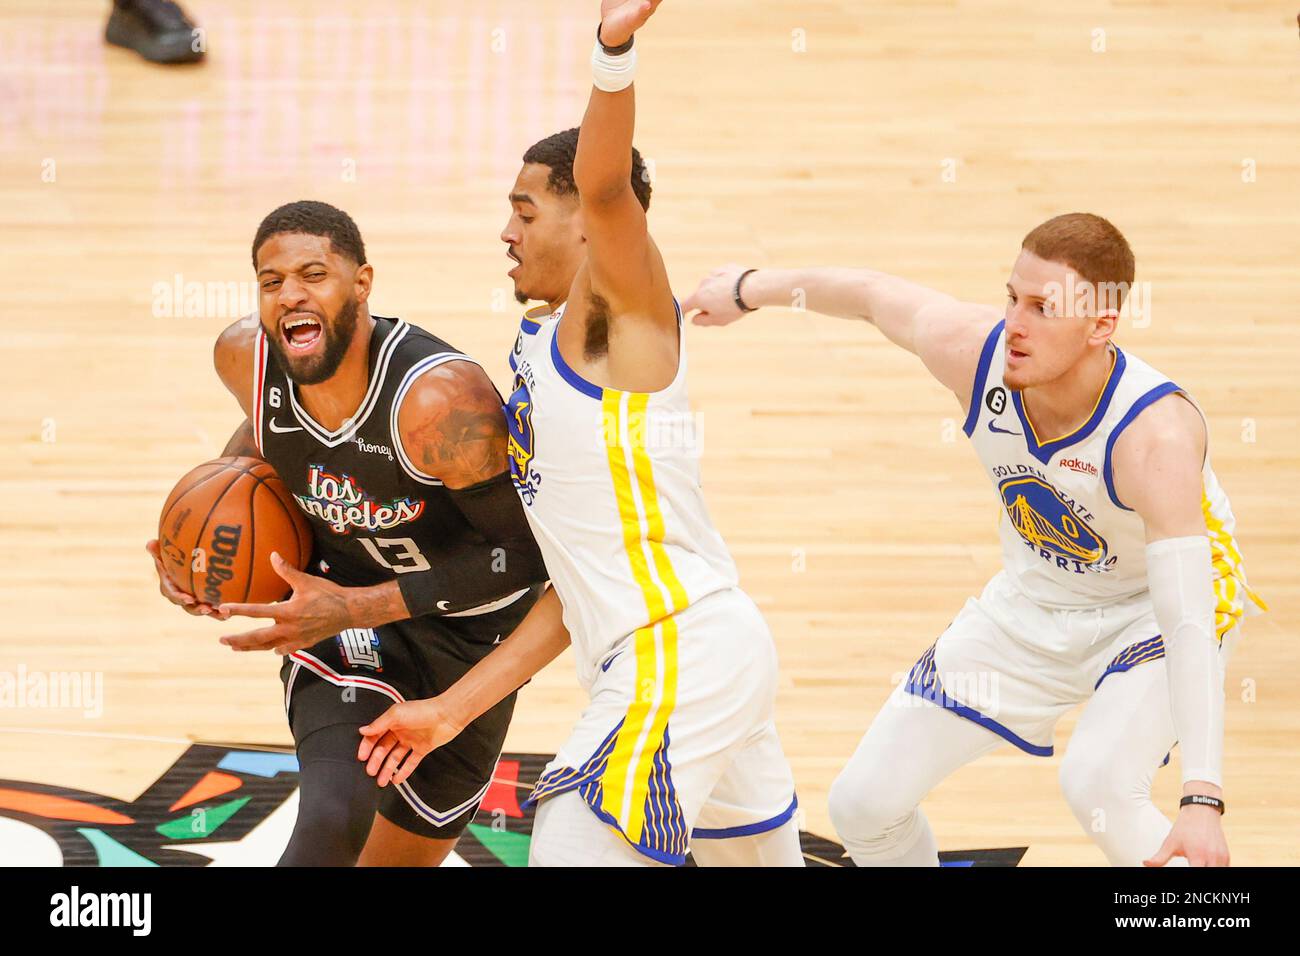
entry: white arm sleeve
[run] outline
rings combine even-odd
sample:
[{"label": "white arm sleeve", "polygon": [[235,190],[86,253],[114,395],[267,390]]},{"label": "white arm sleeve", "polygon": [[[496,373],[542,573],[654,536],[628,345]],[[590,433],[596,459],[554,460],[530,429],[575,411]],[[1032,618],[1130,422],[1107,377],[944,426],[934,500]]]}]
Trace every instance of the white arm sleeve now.
[{"label": "white arm sleeve", "polygon": [[1214,626],[1215,602],[1210,544],[1205,535],[1156,540],[1146,547],[1149,589],[1165,649],[1172,717],[1178,734],[1183,783],[1198,779],[1222,786],[1221,771],[1224,724],[1224,673]]}]

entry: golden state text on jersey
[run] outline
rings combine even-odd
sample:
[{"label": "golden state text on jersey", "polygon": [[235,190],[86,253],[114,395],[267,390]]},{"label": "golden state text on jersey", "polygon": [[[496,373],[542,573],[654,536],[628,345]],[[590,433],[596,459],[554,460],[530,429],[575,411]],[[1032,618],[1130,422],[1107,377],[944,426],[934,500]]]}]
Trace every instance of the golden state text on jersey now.
[{"label": "golden state text on jersey", "polygon": [[1076,573],[1096,572],[1103,573],[1113,568],[1118,558],[1107,555],[1107,543],[1089,524],[1096,518],[1085,506],[1064,495],[1041,474],[1024,465],[993,467],[994,478],[999,478],[998,490],[1012,527],[1041,559],[1054,563],[1058,568]]},{"label": "golden state text on jersey", "polygon": [[[1103,606],[1147,591],[1145,522],[1119,497],[1114,474],[1114,453],[1117,440],[1144,410],[1167,396],[1177,395],[1197,406],[1183,389],[1141,359],[1109,344],[1111,367],[1086,418],[1069,433],[1054,437],[1039,436],[1026,409],[1023,394],[1004,385],[1006,329],[1001,321],[991,329],[980,354],[963,427],[998,495],[1002,513],[999,528],[1005,572],[1021,594],[1042,605],[1061,608]],[[1233,537],[1234,520],[1229,502],[1213,471],[1207,451],[1202,468],[1202,505],[1213,558],[1220,633],[1246,611],[1245,603],[1262,606],[1246,584],[1240,552]]]}]

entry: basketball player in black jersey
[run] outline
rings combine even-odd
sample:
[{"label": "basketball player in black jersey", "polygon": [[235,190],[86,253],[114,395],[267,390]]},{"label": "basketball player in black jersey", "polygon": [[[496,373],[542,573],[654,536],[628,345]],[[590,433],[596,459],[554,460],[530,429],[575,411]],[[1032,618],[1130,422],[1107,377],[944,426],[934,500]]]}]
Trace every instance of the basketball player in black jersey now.
[{"label": "basketball player in black jersey", "polygon": [[273,557],[273,564],[293,589],[292,597],[277,604],[205,606],[160,575],[162,593],[191,612],[225,620],[232,614],[272,619],[273,625],[221,640],[238,651],[274,650],[284,656],[285,701],[301,767],[300,813],[281,865],[436,865],[448,855],[488,787],[513,709],[513,695],[475,721],[399,788],[379,789],[356,760],[357,731],[396,701],[429,697],[444,691],[516,627],[540,595],[546,572],[510,481],[502,400],[482,368],[444,342],[404,321],[372,316],[366,308],[373,277],[359,232],[348,215],[321,202],[297,202],[273,211],[259,227],[252,249],[260,290],[260,323],[238,321],[222,333],[215,348],[216,370],[247,415],[223,454],[255,456],[270,462],[289,488],[313,528],[314,552],[306,574]]}]

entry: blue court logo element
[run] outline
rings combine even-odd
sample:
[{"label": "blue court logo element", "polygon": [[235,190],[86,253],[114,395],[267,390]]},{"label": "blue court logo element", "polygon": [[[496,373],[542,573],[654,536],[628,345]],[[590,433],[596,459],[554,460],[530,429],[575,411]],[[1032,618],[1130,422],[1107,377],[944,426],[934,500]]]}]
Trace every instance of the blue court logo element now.
[{"label": "blue court logo element", "polygon": [[533,405],[527,384],[522,375],[516,375],[513,391],[506,405],[506,412],[508,428],[508,451],[513,482],[520,488],[528,487],[529,466],[534,454],[534,438],[532,424],[532,411]]},{"label": "blue court logo element", "polygon": [[1003,480],[999,485],[999,491],[1013,526],[1025,541],[1035,548],[1091,565],[1103,559],[1108,551],[1105,541],[1071,510],[1054,487],[1035,477],[1019,476]]}]

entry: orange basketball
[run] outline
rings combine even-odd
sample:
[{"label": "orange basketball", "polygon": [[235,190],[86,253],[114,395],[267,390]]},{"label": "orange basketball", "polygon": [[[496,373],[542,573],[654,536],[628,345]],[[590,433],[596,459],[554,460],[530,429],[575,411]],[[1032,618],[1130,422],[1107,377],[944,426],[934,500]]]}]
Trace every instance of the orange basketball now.
[{"label": "orange basketball", "polygon": [[304,569],[311,556],[312,536],[310,527],[281,479],[267,462],[251,457],[225,457],[199,465],[179,481],[163,505],[158,534],[162,564],[175,586],[194,595],[199,601],[215,606],[223,602],[268,603],[285,597],[290,589],[271,567],[270,555],[273,551],[298,569]]}]

